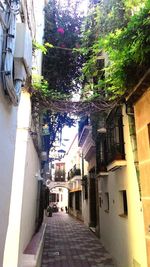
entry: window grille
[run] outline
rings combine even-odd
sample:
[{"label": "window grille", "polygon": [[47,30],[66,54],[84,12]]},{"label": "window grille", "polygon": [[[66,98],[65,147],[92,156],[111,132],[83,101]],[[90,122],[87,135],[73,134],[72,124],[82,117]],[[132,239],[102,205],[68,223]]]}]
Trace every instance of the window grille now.
[{"label": "window grille", "polygon": [[116,111],[111,112],[111,113],[108,118],[106,123],[107,129],[107,157],[108,163],[112,162],[114,160],[120,160],[125,159],[124,145],[123,130],[123,125],[121,109],[120,107],[115,110]]}]

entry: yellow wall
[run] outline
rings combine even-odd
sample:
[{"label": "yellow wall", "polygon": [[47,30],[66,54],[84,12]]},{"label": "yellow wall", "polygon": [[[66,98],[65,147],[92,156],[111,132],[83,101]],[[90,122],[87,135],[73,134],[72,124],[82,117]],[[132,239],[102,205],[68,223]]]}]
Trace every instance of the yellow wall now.
[{"label": "yellow wall", "polygon": [[138,154],[139,161],[140,179],[141,187],[142,199],[144,216],[145,234],[146,242],[147,246],[148,266],[150,266],[150,134],[148,131],[148,124],[150,124],[150,90],[148,90],[140,99],[134,106],[135,113],[136,129],[137,136]]}]

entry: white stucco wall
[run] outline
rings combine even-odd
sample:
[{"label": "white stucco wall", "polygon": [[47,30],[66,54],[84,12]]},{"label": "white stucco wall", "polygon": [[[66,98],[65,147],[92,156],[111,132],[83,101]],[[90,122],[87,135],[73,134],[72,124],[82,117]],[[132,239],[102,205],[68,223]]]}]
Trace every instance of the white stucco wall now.
[{"label": "white stucco wall", "polygon": [[[0,185],[0,216],[1,220],[0,227],[0,266],[2,266],[4,248],[7,229],[8,223],[9,214],[10,200],[11,189],[12,179],[12,174],[14,158],[15,145],[16,135],[17,111],[17,108],[12,106],[4,94],[2,85],[1,74],[0,77],[0,123],[1,127],[0,132]],[[2,50],[2,42],[3,38],[2,29],[0,25],[0,65],[1,67],[1,62],[2,56],[1,58]]]},{"label": "white stucco wall", "polygon": [[5,246],[4,256],[3,267],[21,267],[20,261],[22,253],[27,245],[31,238],[34,233],[35,227],[36,201],[37,193],[37,179],[35,176],[39,171],[39,160],[31,139],[29,132],[30,123],[31,119],[31,109],[30,96],[27,92],[23,92],[21,98],[20,104],[18,109],[17,132],[15,148],[15,152],[14,165],[12,179],[12,186],[10,203],[9,222],[7,232],[7,236]]},{"label": "white stucco wall", "polygon": [[[86,200],[84,196],[84,192],[83,190],[82,199],[82,214],[84,223],[85,223],[88,227],[90,222],[89,211],[89,183],[88,186],[88,197]],[[85,159],[84,162],[84,175],[88,175],[88,166],[89,166],[87,161]]]},{"label": "white stucco wall", "polygon": [[89,200],[88,199],[90,198],[86,199],[83,198],[83,193],[82,195],[82,202],[83,200],[82,205],[83,208],[82,209],[82,214],[83,220],[85,224],[85,225],[89,226]]},{"label": "white stucco wall", "polygon": [[[0,266],[7,267],[21,267],[21,260],[23,251],[34,233],[35,227],[36,199],[37,195],[37,177],[35,177],[36,173],[39,172],[39,160],[31,139],[29,132],[31,117],[31,110],[30,95],[27,93],[23,93],[21,99],[19,106],[19,110],[7,101],[3,94],[3,92],[0,83],[0,117],[1,129],[0,133],[1,137],[0,146],[0,168],[1,172],[0,177],[1,184],[0,191],[0,214],[1,218],[0,233]],[[28,10],[31,24],[34,28],[38,22],[38,30],[36,30],[36,36],[39,36],[38,41],[42,40],[44,20],[43,14],[44,0],[39,2],[35,1],[32,9]],[[38,74],[40,74],[41,68],[41,63],[42,55],[40,51],[36,54],[39,57],[36,62],[36,69]],[[32,21],[34,8],[38,13],[36,19],[36,23]],[[1,45],[3,37],[1,27],[0,29],[0,55],[2,50]],[[28,8],[32,1],[28,0]]]},{"label": "white stucco wall", "polygon": [[19,252],[18,267],[22,267],[22,258],[24,250],[35,232],[35,223],[37,208],[37,199],[38,181],[40,170],[40,164],[38,156],[34,146],[33,143],[31,136],[28,136],[25,162],[24,181],[23,189],[22,204],[21,220],[20,231],[20,239]]},{"label": "white stucco wall", "polygon": [[16,131],[16,120],[17,108],[12,108],[8,103],[4,97],[3,94],[1,84],[0,85],[0,123],[1,127],[0,134],[0,185],[1,183],[0,190],[0,215],[1,219],[0,228],[0,266],[2,266],[3,251],[4,247],[5,240],[8,222],[9,211],[10,199],[11,190],[12,178],[12,174],[14,158],[15,147]]},{"label": "white stucco wall", "polygon": [[[146,267],[146,251],[144,238],[144,234],[143,213],[140,198],[139,191],[133,157],[130,138],[129,133],[128,118],[124,109],[123,112],[124,137],[125,145],[125,149],[127,165],[113,172],[109,172],[108,177],[102,178],[99,181],[99,193],[101,196],[103,201],[102,206],[99,210],[100,226],[100,233],[101,239],[104,244],[106,248],[111,254],[117,263],[117,267],[128,267],[137,266]],[[120,204],[119,191],[121,190],[126,190],[127,194],[128,210],[128,217],[119,216],[120,212]],[[109,192],[110,199],[109,200],[110,205],[109,212],[105,212],[104,199],[104,192]]]}]

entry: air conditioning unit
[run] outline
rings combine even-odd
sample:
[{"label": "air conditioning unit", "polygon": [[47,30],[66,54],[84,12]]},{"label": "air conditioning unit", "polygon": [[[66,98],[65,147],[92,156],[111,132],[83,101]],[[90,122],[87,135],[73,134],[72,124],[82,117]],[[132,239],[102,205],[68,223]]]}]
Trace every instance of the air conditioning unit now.
[{"label": "air conditioning unit", "polygon": [[[29,76],[31,75],[32,61],[32,40],[30,32],[26,24],[24,23],[17,23],[16,28],[16,33],[15,48],[14,57],[14,61],[18,61],[17,62],[24,65],[25,70],[27,74],[27,76]],[[17,76],[17,73],[16,74]]]}]

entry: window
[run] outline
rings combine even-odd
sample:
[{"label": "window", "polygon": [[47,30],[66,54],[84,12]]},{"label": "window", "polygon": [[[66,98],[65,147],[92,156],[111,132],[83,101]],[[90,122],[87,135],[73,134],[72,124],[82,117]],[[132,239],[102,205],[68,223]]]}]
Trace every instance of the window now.
[{"label": "window", "polygon": [[84,177],[83,175],[82,182],[83,189],[84,195],[84,199],[88,199],[88,179],[86,174]]},{"label": "window", "polygon": [[149,144],[150,146],[150,123],[147,125],[148,129],[148,134]]},{"label": "window", "polygon": [[105,212],[109,212],[109,194],[107,191],[104,196],[104,202],[105,208]]},{"label": "window", "polygon": [[108,162],[109,163],[115,160],[120,160],[125,159],[124,147],[123,128],[123,123],[122,118],[121,107],[114,110],[112,111],[109,116],[106,123],[107,127],[107,138]]},{"label": "window", "polygon": [[75,191],[75,208],[76,210],[80,210],[81,200],[81,191],[77,191],[76,193]]},{"label": "window", "polygon": [[70,193],[69,196],[69,207],[72,208],[73,208],[73,193]]},{"label": "window", "polygon": [[56,198],[56,194],[54,193],[50,193],[49,198],[50,202],[57,202]]},{"label": "window", "polygon": [[59,202],[59,194],[56,194],[56,202]]},{"label": "window", "polygon": [[97,168],[96,170],[98,174],[100,171],[104,172],[102,171],[106,171],[107,159],[106,154],[107,156],[106,150],[107,152],[106,140],[106,136],[104,135],[99,135],[99,138],[97,139],[96,152],[96,156]]},{"label": "window", "polygon": [[127,195],[126,190],[122,190],[118,192],[120,193],[120,199],[119,201],[120,203],[119,202],[120,206],[120,214],[118,215],[123,216],[127,216],[128,214],[128,208],[127,199]]},{"label": "window", "polygon": [[103,197],[99,196],[99,206],[101,209],[102,205],[102,198]]},{"label": "window", "polygon": [[65,163],[56,163],[55,166],[55,181],[65,181]]},{"label": "window", "polygon": [[84,195],[85,199],[88,199],[88,185],[86,181],[84,189]]}]

